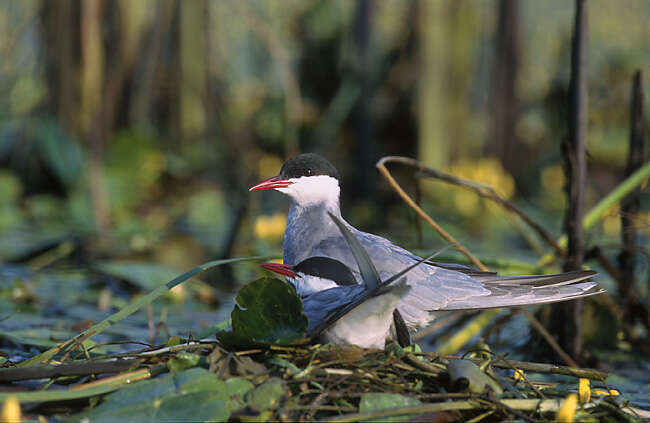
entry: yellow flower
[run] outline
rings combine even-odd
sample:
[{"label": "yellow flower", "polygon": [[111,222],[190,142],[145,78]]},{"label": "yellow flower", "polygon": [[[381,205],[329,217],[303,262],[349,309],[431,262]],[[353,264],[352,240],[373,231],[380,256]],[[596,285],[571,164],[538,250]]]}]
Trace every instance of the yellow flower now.
[{"label": "yellow flower", "polygon": [[21,409],[19,401],[14,396],[10,396],[5,402],[2,409],[2,415],[1,422],[18,423],[21,421]]},{"label": "yellow flower", "polygon": [[585,404],[585,403],[589,402],[591,396],[590,383],[589,379],[584,378],[580,378],[579,381],[579,399],[581,404]]},{"label": "yellow flower", "polygon": [[523,370],[517,369],[515,369],[513,376],[515,383],[520,381],[524,380],[524,374]]},{"label": "yellow flower", "polygon": [[[514,195],[515,185],[512,176],[505,170],[497,159],[490,157],[478,159],[478,161],[464,160],[459,161],[451,165],[448,169],[449,173],[455,176],[477,182],[492,188],[501,196],[505,198],[510,198]],[[455,189],[453,196],[456,208],[463,214],[467,216],[476,216],[484,210],[479,195],[473,192],[462,189]]]},{"label": "yellow flower", "polygon": [[479,211],[479,205],[480,205],[478,196],[474,193],[467,191],[462,190],[457,192],[454,198],[455,205],[458,211],[465,215],[470,216],[476,215]]},{"label": "yellow flower", "polygon": [[286,216],[281,213],[277,213],[272,216],[261,216],[256,219],[254,226],[254,233],[259,238],[268,241],[276,241],[282,239],[286,223]]},{"label": "yellow flower", "polygon": [[604,233],[608,236],[615,236],[619,234],[621,229],[621,220],[618,212],[607,215],[602,221]]},{"label": "yellow flower", "polygon": [[282,165],[282,161],[280,157],[273,155],[265,154],[267,155],[262,156],[258,163],[258,174],[263,178],[274,175],[277,171]]},{"label": "yellow flower", "polygon": [[572,393],[573,394],[569,394],[563,402],[556,414],[556,421],[568,423],[573,422],[578,402],[578,398],[577,395]]},{"label": "yellow flower", "polygon": [[610,389],[608,392],[606,389],[594,388],[593,391],[593,392],[595,395],[599,395],[616,396],[620,395],[619,391],[618,391],[614,389]]},{"label": "yellow flower", "polygon": [[564,186],[565,182],[565,177],[563,169],[560,165],[553,165],[547,167],[542,170],[541,177],[541,181],[543,186],[547,191],[552,192],[561,192]]}]

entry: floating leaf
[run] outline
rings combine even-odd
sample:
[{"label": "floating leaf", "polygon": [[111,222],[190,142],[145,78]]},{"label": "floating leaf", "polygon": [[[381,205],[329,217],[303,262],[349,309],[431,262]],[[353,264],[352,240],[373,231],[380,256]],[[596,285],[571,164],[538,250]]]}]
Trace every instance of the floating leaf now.
[{"label": "floating leaf", "polygon": [[122,420],[133,422],[166,421],[223,421],[229,419],[230,411],[228,407],[229,396],[226,384],[213,374],[202,368],[194,368],[183,372],[167,374],[156,379],[137,383],[107,396],[104,402],[88,411],[72,417],[71,420],[78,421],[85,419],[94,423],[101,422],[112,422]]},{"label": "floating leaf", "polygon": [[308,325],[308,320],[303,312],[301,300],[289,284],[274,278],[261,278],[244,286],[237,295],[235,308],[231,314],[233,333],[238,340],[248,340],[254,343],[271,344],[288,344],[304,338]]},{"label": "floating leaf", "polygon": [[167,367],[172,371],[178,372],[184,370],[191,368],[197,365],[201,357],[201,355],[195,353],[191,353],[186,351],[180,351],[173,356],[167,363]]},{"label": "floating leaf", "polygon": [[238,377],[230,378],[225,381],[227,391],[230,398],[228,406],[231,412],[233,412],[245,407],[247,405],[244,400],[244,396],[255,388],[252,382],[246,379]]},{"label": "floating leaf", "polygon": [[[361,398],[359,406],[359,411],[362,413],[391,409],[407,407],[421,405],[421,402],[416,398],[405,396],[399,394],[383,393],[366,393]],[[404,421],[413,416],[405,415],[401,415],[397,416],[385,417],[381,419],[372,419],[372,421],[383,422],[395,422]]]},{"label": "floating leaf", "polygon": [[247,395],[247,401],[255,410],[262,411],[277,407],[280,401],[285,395],[287,391],[284,381],[278,378],[274,378],[256,388]]}]

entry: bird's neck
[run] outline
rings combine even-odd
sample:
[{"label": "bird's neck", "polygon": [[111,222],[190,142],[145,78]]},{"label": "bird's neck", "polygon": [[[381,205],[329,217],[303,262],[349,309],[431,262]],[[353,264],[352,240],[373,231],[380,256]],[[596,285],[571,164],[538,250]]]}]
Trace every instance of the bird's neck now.
[{"label": "bird's neck", "polygon": [[338,198],[326,201],[304,205],[292,201],[289,211],[284,239],[284,263],[294,265],[311,256],[311,252],[318,243],[333,234],[336,235],[339,230],[327,212],[331,213],[336,217],[341,218],[340,208]]}]

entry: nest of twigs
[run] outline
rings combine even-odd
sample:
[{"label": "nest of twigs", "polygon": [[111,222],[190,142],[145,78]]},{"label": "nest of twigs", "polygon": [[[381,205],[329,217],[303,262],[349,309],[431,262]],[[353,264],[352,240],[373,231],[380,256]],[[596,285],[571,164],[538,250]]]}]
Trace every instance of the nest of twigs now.
[{"label": "nest of twigs", "polygon": [[618,392],[606,382],[607,374],[599,371],[509,360],[488,352],[480,352],[465,358],[417,352],[390,345],[384,351],[364,349],[352,346],[318,345],[299,347],[271,347],[239,351],[225,349],[217,343],[193,342],[96,359],[72,360],[64,364],[5,369],[0,375],[3,382],[50,378],[52,383],[66,380],[74,386],[60,391],[58,397],[38,398],[39,391],[29,393],[35,397],[19,397],[21,403],[33,404],[30,411],[34,415],[52,415],[52,409],[63,400],[87,398],[88,402],[77,403],[77,415],[74,406],[65,413],[75,419],[89,417],[91,421],[117,418],[125,413],[135,420],[170,417],[182,420],[281,421],[358,421],[367,419],[389,421],[500,421],[512,419],[523,421],[638,421],[643,411],[630,406],[620,399]]}]

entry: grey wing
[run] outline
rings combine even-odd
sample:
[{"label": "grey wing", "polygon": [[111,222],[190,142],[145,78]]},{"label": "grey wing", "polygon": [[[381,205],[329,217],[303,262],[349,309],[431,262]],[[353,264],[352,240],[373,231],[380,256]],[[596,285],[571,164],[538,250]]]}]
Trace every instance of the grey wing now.
[{"label": "grey wing", "polygon": [[[490,295],[490,291],[483,287],[482,283],[473,279],[468,275],[458,271],[441,268],[427,264],[423,264],[415,268],[406,274],[407,283],[412,289],[400,301],[398,308],[408,326],[427,326],[433,318],[430,312],[444,308],[451,301]],[[377,269],[382,280],[387,279],[420,259],[406,250],[391,243],[387,240],[378,236],[359,231],[350,226],[350,228],[366,250],[373,263]],[[328,237],[315,246],[309,255],[321,255],[338,259],[354,271],[356,279],[360,280],[358,268],[349,248],[342,237]]]},{"label": "grey wing", "polygon": [[[452,267],[440,267],[429,264],[423,264],[410,271],[406,276],[408,285],[412,288],[407,295],[403,297],[398,306],[408,326],[426,326],[433,320],[430,311],[479,309],[548,303],[573,299],[597,294],[604,292],[595,282],[583,282],[597,273],[592,271],[582,271],[551,275],[513,276],[500,276],[491,272],[469,271]],[[350,226],[350,228],[365,248],[376,267],[383,281],[421,258],[379,236],[359,231]],[[347,245],[342,237],[331,237],[323,240],[313,249],[320,255],[337,258],[354,271],[356,279],[360,280],[357,265]]]},{"label": "grey wing", "polygon": [[309,323],[308,333],[310,333],[318,326],[337,310],[357,300],[366,291],[365,286],[361,285],[348,285],[331,288],[316,292],[303,298],[302,297],[303,309],[308,318]]},{"label": "grey wing", "polygon": [[481,309],[551,303],[575,299],[599,294],[605,292],[596,282],[585,280],[598,273],[591,271],[577,271],[558,274],[521,276],[494,276],[486,277],[483,281],[485,287],[491,291],[489,296],[481,298],[472,298],[451,302],[442,309],[450,311],[455,310]]}]

